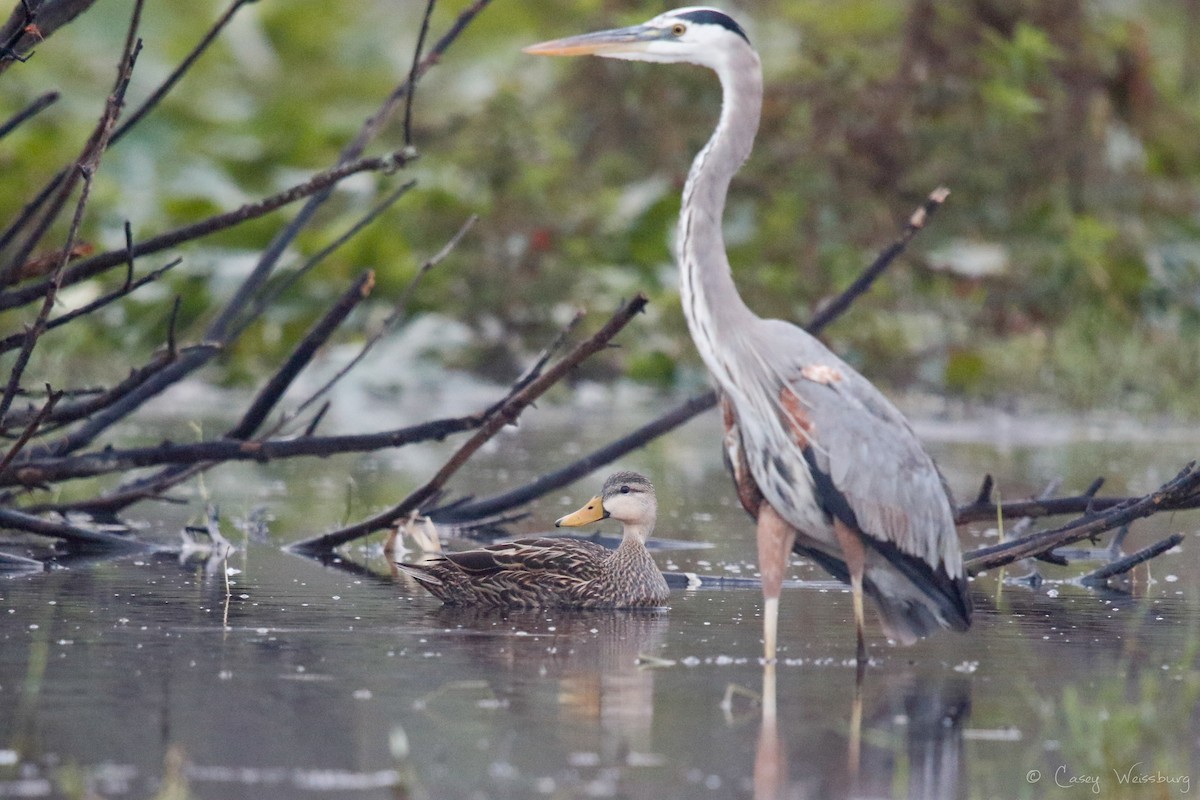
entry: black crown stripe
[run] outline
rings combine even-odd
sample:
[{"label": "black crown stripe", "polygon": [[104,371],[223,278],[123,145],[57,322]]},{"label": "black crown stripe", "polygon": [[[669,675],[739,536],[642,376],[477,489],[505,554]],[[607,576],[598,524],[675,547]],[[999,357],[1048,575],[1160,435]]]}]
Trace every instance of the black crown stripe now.
[{"label": "black crown stripe", "polygon": [[683,14],[678,17],[698,24],[708,24],[720,26],[740,36],[749,44],[749,39],[743,28],[734,20],[722,12],[710,9],[702,9]]}]

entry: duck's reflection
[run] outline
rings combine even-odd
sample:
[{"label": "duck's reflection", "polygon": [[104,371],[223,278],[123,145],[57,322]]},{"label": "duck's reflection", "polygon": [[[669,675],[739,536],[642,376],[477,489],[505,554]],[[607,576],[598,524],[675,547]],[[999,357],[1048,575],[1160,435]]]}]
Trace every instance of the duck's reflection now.
[{"label": "duck's reflection", "polygon": [[[597,721],[604,731],[618,735],[628,747],[649,748],[653,717],[655,671],[638,666],[641,657],[659,652],[669,623],[664,611],[639,610],[599,611],[559,610],[516,610],[503,612],[441,607],[432,614],[447,636],[456,638],[456,646],[467,649],[473,661],[503,670],[507,676],[538,676],[537,686],[548,680],[556,681],[558,706],[563,714],[573,719]],[[519,684],[507,691],[520,693]],[[515,697],[513,702],[524,702],[523,698]]]},{"label": "duck's reflection", "polygon": [[[766,665],[763,674],[763,706],[753,774],[754,800],[786,800],[811,797],[877,797],[894,795],[897,775],[908,774],[907,797],[935,799],[960,797],[963,734],[970,712],[970,681],[962,676],[869,673],[865,683],[859,675],[846,716],[848,723],[844,735],[794,737],[792,742],[777,710],[775,665]],[[845,749],[841,769],[831,749]]]}]

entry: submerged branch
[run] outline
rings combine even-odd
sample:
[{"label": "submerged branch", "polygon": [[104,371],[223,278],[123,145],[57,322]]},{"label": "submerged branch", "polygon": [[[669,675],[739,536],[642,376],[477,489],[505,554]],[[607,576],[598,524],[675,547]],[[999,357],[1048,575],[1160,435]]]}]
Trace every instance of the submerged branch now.
[{"label": "submerged branch", "polygon": [[964,554],[964,564],[971,575],[1025,558],[1034,557],[1065,545],[1106,532],[1135,520],[1163,511],[1195,507],[1200,495],[1200,470],[1192,461],[1178,475],[1155,491],[1100,512],[1086,514],[1061,527],[1028,535],[1019,539],[982,548]]}]

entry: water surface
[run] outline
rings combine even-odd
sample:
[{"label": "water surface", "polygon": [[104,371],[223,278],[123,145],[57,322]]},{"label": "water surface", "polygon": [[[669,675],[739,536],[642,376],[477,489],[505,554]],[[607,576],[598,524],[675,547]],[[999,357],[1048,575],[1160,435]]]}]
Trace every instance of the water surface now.
[{"label": "water surface", "polygon": [[[1093,591],[1064,581],[1083,569],[1041,568],[1048,581],[1035,588],[999,584],[995,574],[973,582],[977,623],[967,635],[943,635],[909,648],[892,647],[870,626],[871,665],[856,699],[850,595],[801,561],[782,601],[776,723],[763,723],[759,592],[755,588],[675,590],[669,612],[548,612],[488,614],[442,608],[406,577],[392,575],[376,541],[347,549],[340,564],[325,566],[287,554],[279,546],[396,499],[447,451],[433,446],[420,455],[233,469],[213,476],[203,490],[221,504],[227,533],[242,548],[226,562],[164,554],[62,564],[45,573],[0,577],[0,797],[392,798],[1062,797],[1186,797],[1200,750],[1196,516],[1182,513],[1135,524],[1127,550],[1179,530],[1187,540],[1112,591]],[[1005,497],[1026,495],[1057,474],[1077,491],[1099,473],[1113,476],[1108,492],[1142,491],[1173,474],[1199,447],[1186,437],[1134,425],[1118,437],[1093,436],[1089,423],[1059,420],[998,435],[994,419],[981,426],[930,420],[919,427],[960,495],[971,496],[984,472],[993,472]],[[715,544],[709,549],[663,551],[658,563],[669,570],[752,578],[752,531],[720,467],[714,420],[701,420],[621,463],[653,476],[662,503],[659,535]],[[602,441],[614,428],[609,412],[547,411],[535,423],[506,434],[455,483],[480,494],[511,487]],[[602,474],[543,500],[513,532],[537,531],[599,487]],[[268,511],[270,541],[247,540],[232,523],[259,505]],[[172,539],[185,518],[168,507],[145,534]],[[991,541],[987,525],[963,532],[968,548]]]}]

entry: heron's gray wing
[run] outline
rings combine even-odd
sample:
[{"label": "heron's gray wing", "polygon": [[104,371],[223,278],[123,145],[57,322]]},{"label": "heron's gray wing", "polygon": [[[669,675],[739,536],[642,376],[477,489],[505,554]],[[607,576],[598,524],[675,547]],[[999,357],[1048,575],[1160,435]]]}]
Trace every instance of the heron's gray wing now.
[{"label": "heron's gray wing", "polygon": [[961,559],[951,506],[941,475],[898,410],[863,377],[837,360],[818,367],[804,366],[789,381],[785,389],[794,393],[793,412],[805,415],[810,445],[805,454],[816,481],[827,480],[834,493],[822,496],[830,511],[875,541],[886,543],[934,568],[942,567],[951,579],[962,576]]},{"label": "heron's gray wing", "polygon": [[890,634],[907,642],[924,635],[939,624],[962,629],[970,625],[971,605],[950,503],[941,475],[897,410],[863,378],[840,363],[821,370],[805,370],[785,387],[781,396],[785,413],[805,416],[807,445],[803,450],[817,498],[825,511],[859,532],[867,544],[905,577],[909,590],[898,584],[888,588],[879,581],[889,582],[888,573],[867,569],[868,593],[876,595]]}]

